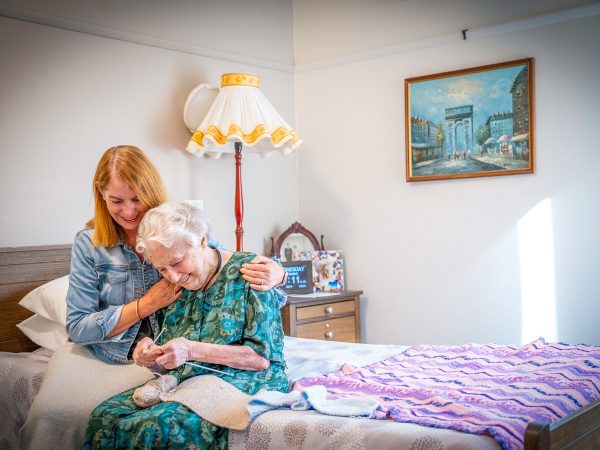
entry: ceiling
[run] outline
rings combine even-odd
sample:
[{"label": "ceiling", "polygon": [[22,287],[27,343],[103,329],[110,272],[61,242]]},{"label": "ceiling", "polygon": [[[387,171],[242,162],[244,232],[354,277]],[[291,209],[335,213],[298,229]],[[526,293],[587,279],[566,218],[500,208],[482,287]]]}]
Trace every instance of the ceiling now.
[{"label": "ceiling", "polygon": [[599,2],[592,0],[293,0],[295,59],[297,65],[331,59],[362,52],[424,40],[459,32],[464,29],[476,29],[593,4]]},{"label": "ceiling", "polygon": [[251,62],[259,65],[269,61],[293,71],[293,66],[322,62],[352,55],[459,33],[464,29],[478,29],[537,16],[596,5],[596,13],[600,12],[600,3],[596,0],[168,0],[0,0],[0,15],[110,37],[115,37],[162,47],[186,51],[190,46],[195,47],[189,52],[211,56],[210,50],[228,53],[233,62],[247,56],[255,59]]}]

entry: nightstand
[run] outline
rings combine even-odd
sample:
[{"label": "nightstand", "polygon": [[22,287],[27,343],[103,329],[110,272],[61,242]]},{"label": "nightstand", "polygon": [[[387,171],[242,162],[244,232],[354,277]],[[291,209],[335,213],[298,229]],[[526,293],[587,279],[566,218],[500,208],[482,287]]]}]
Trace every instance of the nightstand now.
[{"label": "nightstand", "polygon": [[352,342],[358,343],[361,339],[360,314],[360,296],[363,291],[344,291],[331,296],[315,297],[289,295],[285,306],[282,310],[282,321],[285,335],[313,339]]}]

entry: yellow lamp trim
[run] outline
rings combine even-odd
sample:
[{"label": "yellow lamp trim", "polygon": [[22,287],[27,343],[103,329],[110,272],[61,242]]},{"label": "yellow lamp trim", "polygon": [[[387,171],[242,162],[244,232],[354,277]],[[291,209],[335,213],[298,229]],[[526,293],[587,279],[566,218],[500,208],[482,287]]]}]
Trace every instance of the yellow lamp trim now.
[{"label": "yellow lamp trim", "polygon": [[229,73],[221,75],[221,87],[238,85],[239,86],[247,86],[259,88],[260,86],[260,77],[256,75],[252,74],[240,73]]},{"label": "yellow lamp trim", "polygon": [[201,148],[205,147],[203,140],[205,136],[210,135],[219,145],[224,145],[230,137],[234,136],[240,138],[246,145],[252,145],[258,141],[261,137],[269,136],[274,145],[277,145],[289,136],[294,141],[301,139],[296,132],[283,126],[279,127],[269,134],[265,125],[261,124],[257,125],[250,133],[244,134],[240,126],[236,124],[232,124],[229,128],[228,133],[224,134],[216,125],[210,125],[205,132],[197,131],[193,134],[191,139],[198,144]]}]

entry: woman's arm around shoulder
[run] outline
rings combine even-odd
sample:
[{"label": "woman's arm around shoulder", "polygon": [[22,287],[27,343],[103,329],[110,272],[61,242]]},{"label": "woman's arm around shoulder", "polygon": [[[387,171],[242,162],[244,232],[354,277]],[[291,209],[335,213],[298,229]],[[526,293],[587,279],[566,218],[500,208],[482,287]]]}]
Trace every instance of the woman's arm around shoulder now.
[{"label": "woman's arm around shoulder", "polygon": [[[255,290],[264,291],[274,289],[281,309],[286,303],[287,299],[287,295],[279,286],[284,285],[287,280],[287,273],[277,258],[268,258],[261,255],[257,255],[249,262],[243,264],[240,271],[244,279],[250,283],[250,288]],[[208,244],[220,250],[226,250],[215,238],[210,238]]]},{"label": "woman's arm around shoulder", "polygon": [[244,263],[240,271],[244,279],[250,283],[250,288],[259,291],[265,291],[273,289],[278,300],[280,308],[284,306],[287,300],[287,294],[278,287],[284,285],[287,280],[287,273],[276,258],[271,259],[264,256],[258,255],[253,260],[248,263]]}]

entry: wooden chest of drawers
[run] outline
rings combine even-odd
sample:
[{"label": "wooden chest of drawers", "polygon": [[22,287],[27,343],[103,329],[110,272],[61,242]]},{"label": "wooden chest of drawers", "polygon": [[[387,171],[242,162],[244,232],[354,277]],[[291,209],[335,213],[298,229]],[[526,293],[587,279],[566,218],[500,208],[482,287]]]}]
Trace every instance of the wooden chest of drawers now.
[{"label": "wooden chest of drawers", "polygon": [[360,296],[363,291],[345,291],[338,294],[323,297],[289,296],[286,306],[282,310],[282,318],[285,335],[313,339],[349,342],[360,342],[361,338],[360,317]]}]

